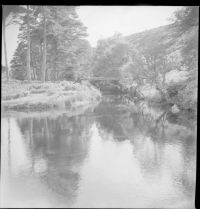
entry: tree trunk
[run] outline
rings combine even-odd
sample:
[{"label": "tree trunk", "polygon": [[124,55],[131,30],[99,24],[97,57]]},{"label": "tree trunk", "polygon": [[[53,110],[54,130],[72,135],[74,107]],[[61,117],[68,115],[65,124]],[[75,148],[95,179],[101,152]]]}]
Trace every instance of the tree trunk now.
[{"label": "tree trunk", "polygon": [[[33,53],[30,52],[30,64],[32,67],[31,81],[32,80],[37,80],[37,72],[36,74],[37,66],[33,63],[35,62],[36,63],[33,56]],[[30,44],[30,48],[33,48],[31,46]]]},{"label": "tree trunk", "polygon": [[27,78],[29,82],[31,81],[30,66],[30,29],[29,14],[29,7],[27,4]]},{"label": "tree trunk", "polygon": [[8,82],[9,80],[9,72],[7,58],[7,49],[6,44],[5,29],[6,29],[5,24],[5,18],[3,18],[3,25],[2,30],[3,28],[3,36],[4,50],[5,62],[6,72],[6,76]]},{"label": "tree trunk", "polygon": [[43,55],[42,70],[42,82],[45,82],[46,74],[45,76],[46,72],[46,17],[45,10],[45,6],[43,6],[43,19],[44,17],[43,22],[43,30],[44,28],[43,37]]},{"label": "tree trunk", "polygon": [[[39,70],[38,77],[39,75],[38,80],[40,80],[42,79],[42,67],[43,63],[42,65],[43,61],[43,57],[40,61],[39,64]],[[39,48],[39,54],[42,58],[43,55],[43,45],[44,44],[40,43]]]},{"label": "tree trunk", "polygon": [[45,77],[45,81],[48,81],[49,80],[49,76],[48,72],[49,74],[47,67],[46,68]]},{"label": "tree trunk", "polygon": [[[54,63],[55,79],[56,82],[57,80],[57,54],[55,55],[56,57]],[[55,50],[57,53],[57,42],[55,39]]]}]

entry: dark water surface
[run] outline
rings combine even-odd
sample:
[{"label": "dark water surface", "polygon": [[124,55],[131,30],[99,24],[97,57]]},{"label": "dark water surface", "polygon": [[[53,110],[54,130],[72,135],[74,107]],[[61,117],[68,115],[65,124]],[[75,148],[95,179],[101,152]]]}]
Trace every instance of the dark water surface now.
[{"label": "dark water surface", "polygon": [[83,115],[73,116],[68,116],[64,114],[55,117],[51,115],[44,117],[29,117],[25,118],[13,117],[2,117],[1,124],[1,207],[94,207],[171,208],[194,208],[196,172],[196,128],[194,124],[187,125],[176,122],[170,114],[163,114],[163,110],[151,108],[144,103],[130,107],[127,102],[117,97],[105,96],[100,104],[92,111],[86,111]]}]

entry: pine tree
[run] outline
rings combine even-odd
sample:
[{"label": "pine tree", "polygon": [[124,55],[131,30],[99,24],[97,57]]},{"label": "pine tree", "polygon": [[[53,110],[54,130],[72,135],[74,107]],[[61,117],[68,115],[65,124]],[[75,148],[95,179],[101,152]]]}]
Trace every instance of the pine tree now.
[{"label": "pine tree", "polygon": [[[74,79],[76,74],[77,69],[79,66],[79,62],[80,56],[85,56],[84,54],[88,53],[88,50],[91,46],[87,44],[83,47],[84,44],[76,44],[79,43],[85,43],[84,37],[86,36],[86,29],[80,21],[76,13],[76,7],[60,6],[30,6],[29,20],[30,24],[30,55],[31,77],[33,79],[38,79],[43,81],[47,80]],[[27,20],[26,16],[21,17],[19,40],[19,44],[25,48],[26,48],[28,43],[27,32]],[[15,57],[15,62],[12,62],[12,67],[14,75],[19,69],[15,67],[17,59],[19,61],[16,57],[21,55],[18,50],[16,50]],[[86,50],[79,49],[85,47]],[[26,69],[23,65],[21,69]],[[27,72],[22,74],[27,76]],[[21,61],[20,64],[24,64]]]},{"label": "pine tree", "polygon": [[[23,80],[27,79],[30,81],[32,77],[31,74],[31,61],[32,63],[31,56],[31,46],[34,46],[31,42],[31,35],[32,31],[35,26],[35,22],[33,14],[34,10],[31,6],[27,6],[26,12],[18,15],[18,19],[16,21],[18,25],[19,23],[19,30],[18,41],[19,43],[12,60],[11,63],[11,67],[12,75],[15,79],[15,77],[19,78],[19,74],[23,75],[24,76],[20,79]],[[24,70],[27,72],[21,73],[19,72],[22,71]],[[23,62],[26,60],[26,63]]]},{"label": "pine tree", "polygon": [[69,7],[65,6],[52,6],[48,8],[47,27],[47,40],[48,44],[47,51],[48,56],[47,59],[48,68],[50,77],[52,76],[55,79],[73,79],[74,75],[74,71],[76,67],[76,59],[77,61],[76,52],[77,48],[73,46],[75,46],[77,41],[82,38],[86,36],[86,29],[81,22],[80,22],[76,13],[76,7],[72,6]]}]

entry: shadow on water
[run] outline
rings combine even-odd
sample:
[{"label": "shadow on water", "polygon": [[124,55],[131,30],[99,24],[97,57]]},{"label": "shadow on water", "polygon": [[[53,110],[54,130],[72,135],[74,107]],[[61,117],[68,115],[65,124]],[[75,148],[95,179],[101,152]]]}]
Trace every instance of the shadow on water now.
[{"label": "shadow on water", "polygon": [[[27,160],[23,156],[25,167],[18,162],[18,176],[23,176],[23,182],[29,182],[32,177],[37,180],[39,188],[32,192],[40,190],[44,192],[37,195],[46,196],[51,206],[58,206],[58,201],[60,206],[72,206],[79,199],[81,183],[84,178],[82,171],[84,166],[88,166],[88,170],[95,169],[94,166],[89,167],[92,149],[91,145],[95,139],[91,135],[92,126],[96,125],[102,141],[107,142],[112,141],[113,144],[100,146],[110,146],[110,154],[108,158],[113,155],[112,147],[115,143],[121,145],[126,141],[128,146],[132,151],[132,158],[136,159],[139,168],[135,168],[136,164],[131,164],[133,170],[129,167],[126,169],[131,173],[135,170],[139,169],[146,183],[141,183],[143,186],[139,193],[147,196],[147,203],[151,197],[147,190],[152,181],[159,188],[158,178],[168,178],[164,181],[174,184],[173,188],[179,187],[185,196],[190,199],[194,199],[195,179],[196,142],[195,125],[188,126],[189,122],[185,124],[182,123],[166,109],[149,107],[144,101],[134,104],[119,94],[118,96],[105,95],[99,105],[90,114],[86,113],[81,115],[69,117],[64,114],[54,118],[48,117],[38,118],[34,117],[13,119],[15,118],[6,118],[2,119],[3,125],[3,145],[8,138],[8,144],[5,153],[8,153],[8,167],[11,168],[8,172],[12,178],[16,180],[16,174],[12,166],[17,167],[16,159],[20,154],[26,156]],[[34,194],[26,194],[26,195],[32,198]],[[24,175],[31,176],[25,180]],[[21,190],[22,197],[26,192]],[[101,172],[107,172],[101,168]],[[111,194],[109,201],[113,198]],[[98,184],[98,181],[91,184]],[[132,190],[138,187],[133,186]],[[138,180],[139,185],[142,180]],[[158,199],[162,199],[162,194]],[[102,166],[101,163],[96,166]],[[112,183],[110,187],[112,191]]]}]

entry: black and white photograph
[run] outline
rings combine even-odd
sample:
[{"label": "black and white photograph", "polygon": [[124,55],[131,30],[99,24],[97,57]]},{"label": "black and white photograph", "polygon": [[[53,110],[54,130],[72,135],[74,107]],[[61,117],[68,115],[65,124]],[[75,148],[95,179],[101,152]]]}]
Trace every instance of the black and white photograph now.
[{"label": "black and white photograph", "polygon": [[197,106],[198,82],[199,6],[112,5],[2,5],[1,84],[1,157],[0,208],[139,208],[176,208],[195,209],[197,157]]}]

